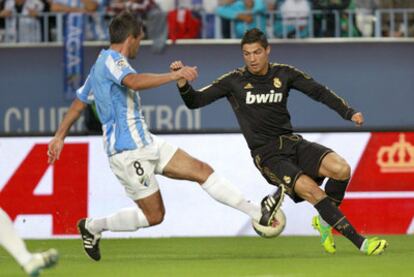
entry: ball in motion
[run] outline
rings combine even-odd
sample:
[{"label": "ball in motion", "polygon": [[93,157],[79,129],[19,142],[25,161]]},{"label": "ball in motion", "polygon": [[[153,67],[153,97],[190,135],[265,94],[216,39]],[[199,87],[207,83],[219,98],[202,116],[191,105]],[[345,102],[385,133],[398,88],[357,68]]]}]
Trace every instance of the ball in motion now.
[{"label": "ball in motion", "polygon": [[276,214],[271,226],[265,226],[260,224],[256,221],[252,219],[252,226],[256,233],[260,236],[266,238],[271,238],[276,237],[280,235],[284,229],[286,224],[286,217],[282,209],[279,209],[276,213]]}]

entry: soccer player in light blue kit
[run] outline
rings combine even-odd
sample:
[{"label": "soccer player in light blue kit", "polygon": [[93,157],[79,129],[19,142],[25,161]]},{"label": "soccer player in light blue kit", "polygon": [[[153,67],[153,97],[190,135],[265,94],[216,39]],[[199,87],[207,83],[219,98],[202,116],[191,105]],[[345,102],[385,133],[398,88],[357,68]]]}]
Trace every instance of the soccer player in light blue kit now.
[{"label": "soccer player in light blue kit", "polygon": [[44,252],[32,253],[28,251],[24,242],[18,235],[15,229],[11,220],[4,210],[0,207],[0,243],[13,257],[23,269],[29,276],[39,276],[42,269],[49,268],[53,266],[57,263],[59,256],[57,250],[52,248]]},{"label": "soccer player in light blue kit", "polygon": [[196,67],[184,67],[178,70],[163,74],[138,74],[129,64],[127,58],[135,58],[143,35],[141,23],[129,13],[122,13],[113,19],[109,27],[111,45],[108,50],[102,50],[85,83],[77,92],[77,98],[73,102],[49,145],[48,153],[49,163],[53,164],[58,159],[64,144],[64,139],[73,123],[77,120],[89,102],[95,101],[99,118],[102,123],[104,146],[109,158],[111,169],[125,189],[127,194],[138,206],[122,209],[107,217],[82,219],[77,225],[83,240],[84,248],[89,257],[97,261],[101,259],[99,242],[102,231],[134,231],[140,228],[162,223],[165,211],[155,174],[161,174],[167,177],[197,182],[215,200],[239,210],[250,216],[253,220],[260,221],[264,218],[268,219],[274,216],[282,200],[280,194],[267,196],[262,203],[262,207],[246,200],[240,191],[231,183],[214,172],[209,165],[194,158],[185,152],[155,136],[149,132],[141,112],[138,90],[148,89],[181,79],[192,81],[197,77]]}]

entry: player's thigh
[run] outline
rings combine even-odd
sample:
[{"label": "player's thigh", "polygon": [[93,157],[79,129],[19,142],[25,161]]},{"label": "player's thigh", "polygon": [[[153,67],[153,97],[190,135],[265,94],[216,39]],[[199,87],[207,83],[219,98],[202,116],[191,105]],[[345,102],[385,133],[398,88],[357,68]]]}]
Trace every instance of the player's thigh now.
[{"label": "player's thigh", "polygon": [[320,170],[322,163],[326,156],[333,152],[331,149],[320,144],[308,141],[304,139],[297,145],[297,163],[299,167],[303,170],[305,174],[314,179],[321,176],[328,176],[326,175],[320,174]]},{"label": "player's thigh", "polygon": [[161,174],[167,177],[175,179],[193,181],[197,182],[201,184],[205,182],[209,176],[213,171],[211,167],[207,164],[193,157],[181,149],[178,149],[178,147],[169,143],[163,139],[154,135],[154,141],[159,151],[159,159],[155,169],[155,174]]},{"label": "player's thigh", "polygon": [[258,167],[262,174],[268,182],[276,186],[284,185],[287,194],[296,202],[304,201],[298,197],[295,193],[294,188],[296,181],[301,174],[302,174],[302,170],[296,165],[288,159],[282,158],[276,156],[260,163]]},{"label": "player's thigh", "polygon": [[112,171],[123,186],[127,195],[134,201],[146,198],[158,191],[159,191],[159,186],[155,176],[155,167],[158,160],[149,159],[138,150],[133,150],[131,151],[125,151],[111,156],[109,160]]},{"label": "player's thigh", "polygon": [[201,184],[205,182],[210,175],[212,174],[213,170],[209,165],[193,157],[184,151],[180,149],[178,149],[168,163],[164,168],[162,174],[167,177],[175,179],[194,181]]},{"label": "player's thigh", "polygon": [[160,223],[163,219],[165,214],[165,209],[160,191],[159,190],[144,198],[139,199],[134,201],[143,212],[146,216],[149,223],[152,225]]},{"label": "player's thigh", "polygon": [[319,168],[319,172],[320,176],[325,176],[327,177],[336,179],[341,180],[349,179],[351,173],[351,169],[348,163],[341,156],[334,152],[331,152],[325,156],[322,160],[321,164]]}]

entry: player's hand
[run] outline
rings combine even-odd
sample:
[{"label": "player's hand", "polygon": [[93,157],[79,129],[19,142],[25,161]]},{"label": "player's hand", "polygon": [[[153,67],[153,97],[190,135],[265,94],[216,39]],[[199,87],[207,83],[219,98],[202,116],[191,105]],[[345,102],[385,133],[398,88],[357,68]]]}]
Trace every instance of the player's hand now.
[{"label": "player's hand", "polygon": [[184,65],[182,62],[183,61],[175,61],[171,63],[170,66],[170,70],[171,72],[176,71],[177,71],[185,66]]},{"label": "player's hand", "polygon": [[47,151],[48,158],[48,162],[49,164],[53,164],[55,161],[59,159],[59,157],[64,145],[64,141],[62,139],[58,138],[53,138],[50,142],[48,146],[48,153]]},{"label": "player's hand", "polygon": [[361,112],[358,112],[354,114],[351,119],[358,127],[363,125],[364,121],[364,120],[363,116]]},{"label": "player's hand", "polygon": [[174,80],[179,81],[177,80],[184,79],[188,81],[192,81],[195,80],[198,76],[198,74],[197,67],[195,67],[185,66],[173,72],[173,76]]},{"label": "player's hand", "polygon": [[[184,67],[184,63],[183,65],[182,61],[178,60],[179,61],[175,61],[170,64],[170,71],[172,72],[177,71]],[[178,87],[183,87],[187,84],[187,80],[183,78],[179,79],[178,78],[177,83]]]}]

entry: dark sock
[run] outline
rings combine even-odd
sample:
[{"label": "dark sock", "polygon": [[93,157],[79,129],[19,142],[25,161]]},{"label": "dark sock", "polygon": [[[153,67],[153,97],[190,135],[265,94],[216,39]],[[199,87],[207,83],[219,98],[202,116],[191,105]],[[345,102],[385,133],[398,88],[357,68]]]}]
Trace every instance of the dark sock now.
[{"label": "dark sock", "polygon": [[326,193],[329,197],[332,202],[337,206],[339,206],[344,198],[345,192],[348,185],[350,179],[345,180],[341,180],[329,179],[326,184],[325,187],[325,191]]},{"label": "dark sock", "polygon": [[314,206],[318,211],[320,215],[326,222],[343,235],[351,241],[356,247],[360,248],[365,239],[365,238],[358,233],[342,213],[335,205],[333,205],[328,196],[319,202]]}]

